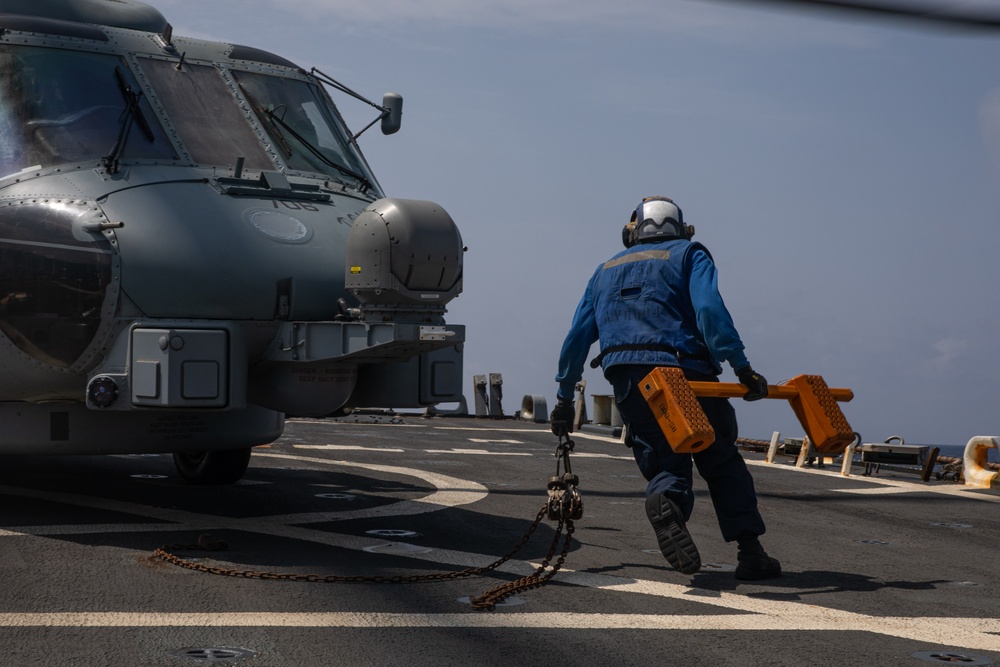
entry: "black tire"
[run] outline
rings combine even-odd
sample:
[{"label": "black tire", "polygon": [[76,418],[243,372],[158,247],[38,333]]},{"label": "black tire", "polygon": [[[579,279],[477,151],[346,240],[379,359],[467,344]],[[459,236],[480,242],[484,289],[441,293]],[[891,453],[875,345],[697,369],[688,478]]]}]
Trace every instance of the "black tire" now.
[{"label": "black tire", "polygon": [[179,474],[187,483],[199,485],[218,485],[235,483],[242,477],[248,466],[251,455],[252,448],[235,450],[173,453],[174,464]]}]

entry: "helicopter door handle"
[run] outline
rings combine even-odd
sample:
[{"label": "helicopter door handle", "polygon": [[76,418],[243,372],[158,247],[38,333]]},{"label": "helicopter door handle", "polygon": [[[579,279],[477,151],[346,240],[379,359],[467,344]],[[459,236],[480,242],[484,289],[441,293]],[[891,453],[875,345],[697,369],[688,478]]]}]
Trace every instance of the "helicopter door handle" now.
[{"label": "helicopter door handle", "polygon": [[284,352],[288,352],[303,346],[306,342],[304,338],[295,344],[285,347],[283,341],[281,340],[278,341],[279,345],[279,349]]}]

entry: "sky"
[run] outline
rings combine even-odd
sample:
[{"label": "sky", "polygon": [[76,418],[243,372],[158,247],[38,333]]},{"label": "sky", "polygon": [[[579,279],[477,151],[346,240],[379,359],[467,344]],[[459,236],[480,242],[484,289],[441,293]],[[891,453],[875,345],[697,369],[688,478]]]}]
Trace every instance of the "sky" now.
[{"label": "sky", "polygon": [[[577,303],[595,267],[622,249],[620,231],[636,204],[647,194],[673,197],[717,262],[722,293],[755,368],[773,384],[800,374],[821,374],[830,386],[851,388],[857,397],[841,409],[866,443],[901,435],[908,444],[962,444],[975,435],[1000,435],[1000,261],[1000,34],[937,29],[841,13],[792,11],[775,5],[701,0],[425,0],[303,0],[280,4],[261,0],[152,0],[180,35],[231,41],[279,53],[307,69],[314,66],[374,100],[389,90],[404,95],[402,130],[387,138],[374,129],[361,136],[360,144],[388,196],[432,200],[444,207],[460,227],[466,247],[464,293],[449,305],[448,322],[466,325],[465,395],[473,406],[472,375],[502,373],[504,413],[512,415],[526,394],[543,395],[554,406],[557,356]],[[786,401],[735,402],[742,437],[799,436],[803,433]],[[355,132],[373,119],[373,109],[346,97],[334,98]],[[600,372],[586,369],[588,396],[612,392]],[[728,367],[721,380],[736,381]]]}]

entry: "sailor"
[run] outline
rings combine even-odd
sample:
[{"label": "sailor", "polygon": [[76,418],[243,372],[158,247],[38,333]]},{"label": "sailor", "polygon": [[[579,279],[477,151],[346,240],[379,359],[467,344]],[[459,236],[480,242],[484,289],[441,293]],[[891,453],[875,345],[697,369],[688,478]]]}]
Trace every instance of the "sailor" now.
[{"label": "sailor", "polygon": [[551,414],[552,430],[558,435],[572,431],[575,414],[573,396],[591,346],[599,339],[601,352],[590,366],[601,365],[613,391],[637,465],[647,481],[645,509],[663,555],[674,569],[692,575],[701,568],[700,555],[685,524],[693,512],[692,461],[707,484],[724,540],[738,542],[737,580],[761,580],[781,575],[780,563],[765,552],[758,539],[766,530],[759,512],[752,478],[736,446],[737,426],[734,409],[726,398],[698,398],[716,435],[713,445],[692,455],[673,452],[637,384],[657,366],[679,366],[688,380],[717,381],[725,361],[748,389],[743,400],[754,401],[767,396],[766,379],[752,369],[730,315],[717,288],[717,269],[706,247],[691,241],[695,228],[684,223],[681,209],[668,197],[655,196],[642,199],[621,234],[626,249],[596,269],[577,308],[559,357],[557,403]]}]

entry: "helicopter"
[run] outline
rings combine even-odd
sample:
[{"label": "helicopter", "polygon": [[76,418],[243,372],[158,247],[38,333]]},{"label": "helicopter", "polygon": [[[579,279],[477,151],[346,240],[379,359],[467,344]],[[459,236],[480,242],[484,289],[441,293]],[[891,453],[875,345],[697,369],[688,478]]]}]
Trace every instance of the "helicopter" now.
[{"label": "helicopter", "polygon": [[[403,97],[387,92],[379,106],[316,69],[308,71],[278,55],[254,47],[178,37],[160,11],[138,0],[0,0],[0,419],[0,454],[100,454],[171,453],[180,476],[191,484],[232,484],[245,473],[253,448],[280,437],[286,416],[324,417],[361,407],[409,408],[461,402],[464,326],[445,323],[446,305],[462,292],[463,246],[459,228],[444,209],[431,201],[386,198],[358,145],[358,136],[378,122],[386,135],[400,130]],[[376,108],[379,116],[360,132],[350,133],[329,91],[349,94]]]}]

